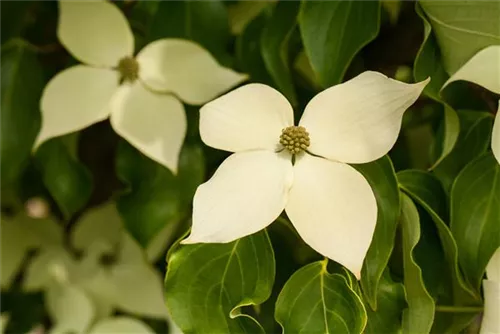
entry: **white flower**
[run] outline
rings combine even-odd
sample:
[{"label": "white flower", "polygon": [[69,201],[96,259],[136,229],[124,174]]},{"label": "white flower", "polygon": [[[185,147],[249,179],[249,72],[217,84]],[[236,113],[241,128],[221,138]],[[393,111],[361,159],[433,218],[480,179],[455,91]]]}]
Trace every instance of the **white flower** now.
[{"label": "white flower", "polygon": [[[347,163],[364,163],[376,160],[386,154],[394,144],[398,136],[404,111],[415,102],[428,81],[412,84],[401,83],[376,72],[366,72],[347,82],[330,88],[315,96],[306,107],[298,127],[294,127],[293,109],[286,99],[276,90],[261,84],[250,84],[237,89],[203,106],[200,111],[200,133],[203,141],[210,146],[235,153],[224,161],[211,179],[197,189],[194,199],[192,234],[182,243],[215,242],[229,242],[256,232],[271,224],[284,209],[301,237],[318,252],[344,265],[359,278],[363,260],[372,238],[377,218],[377,204],[371,188],[365,178]],[[295,164],[289,149],[295,152]]]},{"label": "white flower", "polygon": [[484,307],[484,311],[480,334],[500,334],[500,256],[500,248],[498,248],[489,261],[486,270],[487,279],[483,281],[483,291],[485,302]]},{"label": "white flower", "polygon": [[[452,82],[459,80],[469,81],[479,85],[497,94],[500,94],[500,45],[492,45],[480,51],[475,55],[449,78],[447,82],[443,85],[443,89]],[[500,100],[499,102],[498,111],[496,115],[493,127],[491,147],[496,160],[500,163],[500,117],[498,116],[500,113]]]},{"label": "white flower", "polygon": [[[167,320],[172,333],[181,333],[172,322],[164,300],[162,279],[160,274],[151,264],[144,249],[128,234],[113,202],[90,210],[80,217],[70,234],[71,248],[81,252],[81,256],[77,257],[65,247],[62,226],[51,219],[34,219],[21,215],[11,218],[1,217],[1,277],[2,289],[8,289],[12,282],[23,266],[28,251],[37,249],[37,254],[30,260],[23,274],[22,290],[28,293],[43,290],[45,294],[45,304],[55,326],[50,333],[84,332],[97,321],[92,330],[102,322],[107,323],[111,314],[116,310],[139,316]],[[155,254],[154,250],[164,252],[159,246],[154,246],[149,258],[156,258],[161,254]],[[106,265],[102,259],[107,259]]]},{"label": "white flower", "polygon": [[79,130],[109,117],[115,131],[147,156],[176,172],[179,154],[186,131],[186,117],[182,103],[174,95],[161,93],[173,93],[188,104],[203,104],[244,80],[246,76],[220,66],[206,50],[193,42],[177,39],[163,39],[155,41],[144,47],[134,59],[134,37],[126,19],[116,6],[106,1],[59,1],[59,22],[57,32],[59,40],[74,57],[85,64],[71,67],[56,75],[46,86],[41,101],[42,127],[35,143],[35,148],[48,139]]}]

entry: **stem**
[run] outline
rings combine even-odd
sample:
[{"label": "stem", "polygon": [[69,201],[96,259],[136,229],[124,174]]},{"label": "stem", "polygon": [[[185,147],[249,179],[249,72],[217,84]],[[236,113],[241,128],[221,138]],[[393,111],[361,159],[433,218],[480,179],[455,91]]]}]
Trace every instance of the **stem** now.
[{"label": "stem", "polygon": [[453,306],[437,305],[436,308],[436,312],[441,312],[462,313],[475,313],[484,311],[482,306]]}]

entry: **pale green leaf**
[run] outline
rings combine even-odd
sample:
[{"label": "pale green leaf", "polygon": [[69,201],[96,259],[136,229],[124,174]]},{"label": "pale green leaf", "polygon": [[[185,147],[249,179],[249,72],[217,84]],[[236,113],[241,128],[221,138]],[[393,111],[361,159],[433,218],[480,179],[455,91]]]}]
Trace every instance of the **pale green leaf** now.
[{"label": "pale green leaf", "polygon": [[283,328],[284,333],[296,333],[300,332],[311,333],[361,333],[366,326],[366,312],[360,299],[348,284],[347,280],[341,275],[328,273],[326,266],[328,260],[324,260],[306,265],[293,274],[281,291],[276,304],[275,318]]},{"label": "pale green leaf", "polygon": [[411,199],[404,194],[401,194],[402,213],[401,218],[403,249],[404,279],[404,283],[406,290],[406,296],[408,307],[403,312],[403,333],[429,333],[431,329],[434,317],[435,305],[424,284],[421,267],[415,262],[414,250],[420,239],[420,223],[417,209]]},{"label": "pale green leaf", "polygon": [[305,51],[314,70],[321,86],[325,88],[341,82],[348,67],[354,57],[362,48],[376,37],[379,31],[380,19],[380,6],[379,1],[302,1],[299,17],[299,24]]},{"label": "pale green leaf", "polygon": [[275,275],[275,266],[273,250],[267,232],[263,231],[230,243],[222,244],[198,244],[182,246],[170,255],[168,261],[168,268],[165,283],[165,291],[166,301],[173,319],[183,332],[188,333],[263,333],[262,327],[254,318],[242,312],[241,307],[248,305],[259,305],[269,298]]},{"label": "pale green leaf", "polygon": [[500,216],[499,212],[500,202],[500,166],[490,152],[474,160],[466,166],[456,178],[451,191],[451,229],[459,250],[459,262],[466,278],[475,290],[479,291],[482,278],[487,264],[493,253],[500,245]]},{"label": "pale green leaf", "polygon": [[490,45],[500,44],[500,29],[498,29],[500,22],[500,3],[497,1],[451,1],[419,0],[420,4],[431,24],[441,51],[446,71],[450,74],[455,73],[465,62],[482,49]]}]

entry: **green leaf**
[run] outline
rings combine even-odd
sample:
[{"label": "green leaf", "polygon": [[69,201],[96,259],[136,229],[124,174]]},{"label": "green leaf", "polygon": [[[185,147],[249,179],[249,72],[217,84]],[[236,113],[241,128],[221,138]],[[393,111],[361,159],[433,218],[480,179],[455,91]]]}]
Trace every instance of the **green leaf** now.
[{"label": "green leaf", "polygon": [[361,284],[364,293],[369,303],[375,311],[377,308],[377,299],[378,283],[389,260],[394,244],[394,240],[400,212],[399,191],[394,168],[390,159],[387,155],[373,162],[354,166],[354,167],[365,176],[373,190],[377,201],[378,212],[377,223],[372,241],[367,253],[361,273]]},{"label": "green leaf", "polygon": [[146,157],[126,142],[121,141],[118,148],[116,168],[118,177],[128,185],[128,191],[118,199],[117,207],[123,218],[127,230],[144,246],[148,245],[155,235],[167,225],[175,222],[182,218],[187,210],[197,187],[204,179],[204,162],[202,150],[199,146],[185,144],[181,152],[178,175],[174,176],[168,169]]},{"label": "green leaf", "polygon": [[20,43],[12,43],[3,47],[1,51],[1,97],[0,120],[0,152],[2,188],[6,185],[16,180],[30,156],[33,143],[40,127],[39,101],[44,84],[42,74],[42,69],[37,59],[36,54]]},{"label": "green leaf", "polygon": [[494,252],[500,245],[500,216],[499,212],[500,202],[500,166],[492,154],[488,153],[474,160],[465,167],[456,178],[451,191],[451,229],[459,250],[459,262],[466,278],[475,290],[479,291],[482,278],[487,264]]},{"label": "green leaf", "polygon": [[221,62],[226,62],[229,56],[228,50],[230,35],[229,25],[227,11],[224,5],[221,1],[160,1],[150,29],[149,40],[152,41],[162,38],[180,38],[193,40],[201,45],[209,51]]},{"label": "green leaf", "polygon": [[257,17],[258,17],[261,12],[270,5],[273,1],[266,0],[264,1],[243,1],[237,2],[233,4],[229,4],[228,11],[229,20],[230,22],[231,32],[236,35],[242,33],[246,26]]},{"label": "green leaf", "polygon": [[242,312],[241,307],[249,305],[259,305],[269,298],[274,281],[275,273],[275,266],[273,250],[267,233],[263,231],[230,243],[222,244],[201,244],[181,246],[169,258],[168,267],[165,284],[166,301],[173,319],[184,333],[263,333],[263,329],[257,321],[249,315]]},{"label": "green leaf", "polygon": [[65,218],[68,219],[75,213],[83,208],[87,203],[92,193],[93,187],[92,176],[86,167],[72,157],[63,141],[64,137],[52,139],[44,143],[37,151],[35,156],[37,165],[42,175],[44,184],[58,205]]},{"label": "green leaf", "polygon": [[368,321],[364,333],[369,334],[376,334],[385,333],[383,334],[401,333],[402,325],[401,323],[402,311],[406,306],[404,286],[400,283],[393,282],[388,269],[386,269],[380,280],[377,293],[377,310],[373,311],[368,304],[366,306]]},{"label": "green leaf", "polygon": [[440,51],[434,36],[432,33],[432,27],[418,3],[415,3],[415,10],[422,20],[424,27],[424,39],[416,57],[414,63],[414,77],[416,81],[422,81],[431,76],[431,81],[425,86],[423,93],[428,96],[437,101],[441,101],[440,92],[441,88],[448,78],[448,76],[442,64]]},{"label": "green leaf", "polygon": [[289,2],[283,1],[277,3],[262,32],[261,39],[261,52],[266,67],[280,91],[284,94],[293,106],[297,106],[297,98],[295,89],[292,78],[290,66],[291,64],[290,57],[292,37],[296,31],[297,17],[300,6],[300,2],[296,1]]},{"label": "green leaf", "polygon": [[436,160],[431,168],[436,168],[449,153],[450,153],[457,141],[460,129],[460,125],[458,117],[454,109],[450,106],[443,102],[440,92],[441,88],[446,81],[448,76],[444,69],[441,59],[441,55],[434,36],[432,33],[432,28],[422,11],[420,6],[416,3],[416,11],[423,21],[424,27],[424,40],[414,62],[414,75],[416,81],[421,81],[431,76],[431,80],[424,90],[424,94],[443,105],[443,134],[441,137],[441,141],[438,146],[439,148]]},{"label": "green leaf", "polygon": [[403,248],[404,282],[406,293],[408,308],[403,311],[403,333],[429,333],[431,329],[434,317],[435,305],[424,284],[421,267],[415,262],[415,256],[414,251],[420,239],[420,223],[417,209],[411,199],[404,194],[401,194],[401,205],[402,211],[401,220]]},{"label": "green leaf", "polygon": [[275,319],[281,324],[284,333],[296,333],[300,332],[311,333],[361,333],[366,325],[366,312],[360,299],[352,289],[345,278],[339,274],[330,274],[327,270],[327,259],[312,263],[303,267],[293,274],[283,288],[276,303]]},{"label": "green leaf", "polygon": [[[440,242],[436,251],[432,251],[429,243],[419,246],[422,262],[427,262],[429,268],[422,267],[427,270],[428,277],[434,275],[425,281],[432,282],[434,286],[428,286],[433,287],[435,291],[430,291],[440,305],[471,305],[480,303],[481,299],[464,280],[458,264],[458,248],[449,228],[442,218],[447,216],[447,210],[446,195],[439,181],[429,173],[413,170],[398,172],[398,179],[403,190],[426,211],[434,223]],[[475,313],[436,313],[433,329],[433,333],[457,333],[469,323]],[[440,258],[441,249],[445,257]],[[432,231],[427,230],[427,238]],[[439,268],[430,268],[434,265]],[[423,230],[425,225],[422,220]]]},{"label": "green leaf", "polygon": [[272,84],[272,79],[266,69],[261,51],[261,38],[262,32],[268,19],[268,15],[265,11],[258,16],[248,24],[236,40],[236,55],[238,66],[244,72],[249,74],[253,82],[258,82],[268,84]]},{"label": "green leaf", "polygon": [[490,145],[491,141],[491,135],[493,122],[493,118],[490,113],[473,111],[459,111],[458,114],[462,130],[455,146],[448,156],[437,166],[433,170],[434,174],[438,177],[443,184],[446,191],[449,192],[456,177],[466,164],[480,155],[486,152]]},{"label": "green leaf", "polygon": [[[2,43],[3,43],[14,37],[20,37],[26,28],[27,24],[29,23],[28,19],[30,15],[29,11],[33,6],[34,2],[28,1],[7,1],[1,3],[1,20],[2,24],[1,35],[1,39]],[[4,68],[2,63],[2,69]],[[3,59],[3,53],[2,56]]]},{"label": "green leaf", "polygon": [[432,169],[436,168],[452,151],[458,139],[459,134],[460,130],[460,124],[458,116],[455,110],[448,105],[444,105],[443,114],[443,118],[442,123],[443,129],[442,140],[439,142],[438,157],[431,168]]},{"label": "green leaf", "polygon": [[376,37],[379,31],[380,21],[380,6],[379,1],[351,1],[303,1],[299,17],[299,25],[306,53],[321,85],[325,88],[340,83],[349,65],[354,57],[362,48]]},{"label": "green leaf", "polygon": [[453,74],[457,70],[476,53],[489,45],[500,44],[500,31],[498,27],[500,24],[500,3],[497,1],[482,1],[478,2],[456,1],[451,1],[421,0],[420,4],[432,26],[443,57],[444,67],[449,74]]},{"label": "green leaf", "polygon": [[5,312],[0,315],[0,334],[4,334],[7,327],[7,326],[9,319],[9,314]]}]

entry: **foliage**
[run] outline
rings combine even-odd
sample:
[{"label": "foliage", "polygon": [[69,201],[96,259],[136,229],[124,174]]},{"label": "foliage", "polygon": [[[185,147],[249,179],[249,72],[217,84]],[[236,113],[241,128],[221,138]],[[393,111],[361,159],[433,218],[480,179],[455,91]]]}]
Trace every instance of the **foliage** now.
[{"label": "foliage", "polygon": [[[499,103],[500,94],[500,3],[496,1],[385,0],[365,1],[192,1],[126,0],[107,3],[119,10],[132,30],[135,50],[145,50],[160,39],[197,47],[195,54],[185,50],[173,58],[160,58],[169,70],[168,92],[139,80],[161,105],[176,104],[179,119],[155,117],[139,104],[130,126],[145,124],[146,130],[124,135],[119,128],[121,120],[109,113],[35,146],[45,115],[43,97],[53,79],[80,61],[60,34],[61,3],[37,1],[2,1],[0,145],[1,179],[1,333],[17,333],[42,328],[52,333],[144,332],[225,333],[477,333],[486,296],[482,286],[487,265],[500,244],[500,152],[500,133]],[[416,102],[405,112],[397,141],[390,152],[369,162],[350,165],[365,178],[374,193],[377,209],[377,223],[359,277],[341,264],[318,253],[295,230],[290,212],[280,214],[271,227],[230,242],[182,244],[191,230],[196,189],[212,177],[229,153],[209,146],[200,128],[204,123],[200,108],[216,97],[251,82],[270,85],[289,100],[297,124],[310,100],[322,91],[353,78],[364,71],[376,71],[402,82],[415,83],[431,79]],[[168,149],[164,140],[179,131],[177,163],[165,163],[156,157]],[[86,105],[66,100],[78,110]],[[191,67],[167,66],[176,61]],[[106,108],[120,105],[112,98]],[[336,205],[326,197],[316,201]],[[260,139],[264,132],[249,135]]]}]

